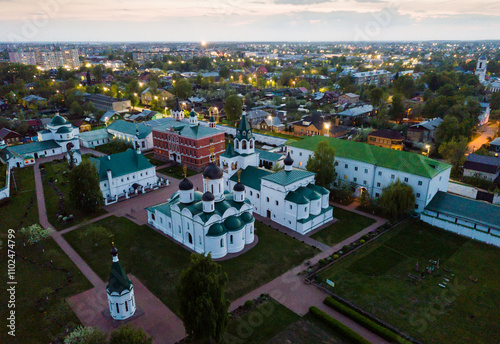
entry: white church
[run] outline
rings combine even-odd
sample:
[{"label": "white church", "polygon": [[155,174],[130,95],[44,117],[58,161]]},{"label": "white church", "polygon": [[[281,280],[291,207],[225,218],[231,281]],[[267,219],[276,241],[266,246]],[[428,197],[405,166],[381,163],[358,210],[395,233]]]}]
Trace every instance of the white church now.
[{"label": "white church", "polygon": [[[333,219],[333,209],[329,204],[329,190],[320,186],[315,185],[314,173],[307,171],[292,168],[293,161],[289,154],[284,161],[285,169],[275,173],[271,171],[259,168],[259,153],[255,151],[255,139],[245,113],[243,113],[234,138],[234,148],[229,144],[224,152],[220,157],[220,164],[223,170],[225,189],[230,190],[240,183],[246,187],[246,196],[254,207],[254,212],[260,215],[302,234],[308,233]],[[241,169],[243,171],[239,182],[235,172]]]},{"label": "white church", "polygon": [[254,224],[255,220],[252,214],[253,207],[249,199],[245,197],[245,186],[241,183],[235,183],[232,192],[225,192],[223,171],[213,162],[206,167],[203,173],[203,193],[194,190],[194,184],[186,177],[179,183],[179,191],[173,194],[167,202],[147,208],[148,223],[172,238],[195,252],[205,254],[211,253],[212,259],[221,258],[230,253],[238,253],[254,241]]}]

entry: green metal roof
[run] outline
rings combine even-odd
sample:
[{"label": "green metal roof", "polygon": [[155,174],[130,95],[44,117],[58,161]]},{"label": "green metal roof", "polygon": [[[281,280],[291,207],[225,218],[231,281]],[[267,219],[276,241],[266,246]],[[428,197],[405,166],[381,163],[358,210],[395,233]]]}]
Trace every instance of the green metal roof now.
[{"label": "green metal roof", "polygon": [[296,190],[295,191],[310,200],[317,200],[321,199],[321,194],[309,188],[305,187],[301,186],[303,187],[300,187]]},{"label": "green metal roof", "polygon": [[137,135],[137,129],[139,132],[138,139],[142,139],[148,136],[152,132],[152,127],[148,126],[143,123],[134,124],[134,123],[121,120],[118,120],[107,126],[106,130],[112,130],[120,132],[128,135],[135,136]]},{"label": "green metal roof", "polygon": [[207,236],[211,236],[214,237],[220,236],[226,233],[227,231],[223,224],[219,223],[214,223],[216,224],[211,225],[207,233]]},{"label": "green metal roof", "polygon": [[60,128],[55,132],[58,133],[70,133],[73,131],[70,128],[66,127],[62,127]]},{"label": "green metal roof", "polygon": [[283,171],[277,172],[261,178],[280,185],[285,186],[306,178],[310,177],[315,175],[315,173],[307,171],[301,170],[294,170],[290,171]]},{"label": "green metal roof", "polygon": [[429,204],[424,209],[460,218],[489,227],[500,229],[500,206],[495,205],[482,201],[475,200],[439,191],[438,191]]},{"label": "green metal roof", "polygon": [[253,216],[250,212],[243,212],[245,213],[241,214],[241,220],[246,223],[250,223],[254,221],[255,220]]},{"label": "green metal roof", "polygon": [[279,153],[276,153],[258,149],[255,149],[255,153],[259,153],[259,159],[275,162],[279,160],[279,159],[283,157],[283,155]]},{"label": "green metal roof", "polygon": [[182,137],[194,139],[198,139],[215,135],[222,133],[222,132],[216,129],[204,126],[195,126],[191,127],[186,123],[179,122],[172,118],[165,118],[163,124],[153,128],[157,131],[163,132],[170,131],[173,127]]},{"label": "green metal roof", "polygon": [[96,130],[88,131],[80,133],[80,136],[79,136],[81,140],[90,141],[108,139],[110,136],[106,130],[107,129],[100,129]]},{"label": "green metal roof", "polygon": [[101,180],[107,180],[107,170],[111,170],[113,178],[131,173],[141,171],[149,168],[154,167],[145,156],[132,149],[128,149],[127,151],[97,158],[90,157],[89,161],[95,165]]},{"label": "green metal roof", "polygon": [[297,204],[307,204],[310,202],[304,196],[294,191],[291,191],[286,195],[285,200]]},{"label": "green metal roof", "polygon": [[325,195],[329,194],[329,191],[325,188],[315,184],[308,184],[307,187],[308,188],[313,190],[321,194],[321,195]]},{"label": "green metal roof", "polygon": [[288,141],[286,145],[293,147],[314,151],[319,143],[326,139],[330,146],[335,149],[335,155],[339,157],[367,163],[386,168],[400,171],[429,178],[431,178],[444,171],[451,168],[451,165],[423,156],[423,155],[380,147],[363,143],[321,136],[313,136],[297,141]]},{"label": "green metal roof", "polygon": [[248,140],[252,138],[253,137],[251,127],[246,117],[246,113],[242,113],[241,119],[237,129],[235,139],[239,139],[240,140],[244,139]]},{"label": "green metal roof", "polygon": [[67,119],[59,115],[55,115],[57,116],[53,117],[50,123],[51,126],[58,126],[62,125],[67,124],[69,123]]},{"label": "green metal roof", "polygon": [[[259,191],[261,190],[261,183],[260,179],[264,177],[272,174],[273,173],[264,169],[251,166],[249,166],[242,170],[241,177],[241,182],[246,186]],[[235,174],[229,179],[232,181],[237,182],[239,177]]]},{"label": "green metal roof", "polygon": [[231,143],[229,143],[226,148],[225,152],[221,154],[221,156],[229,158],[231,158],[239,155],[239,154],[235,152],[233,147]]},{"label": "green metal roof", "polygon": [[244,224],[239,217],[232,215],[225,219],[224,224],[224,225],[228,231],[236,231],[241,229],[244,225]]},{"label": "green metal roof", "polygon": [[11,155],[18,156],[23,156],[27,154],[32,154],[36,152],[43,154],[42,151],[51,149],[60,148],[59,144],[54,140],[47,140],[45,141],[41,141],[12,146],[7,147],[2,150]]},{"label": "green metal roof", "polygon": [[132,282],[128,278],[124,270],[119,261],[117,262],[113,262],[110,275],[109,282],[106,288],[109,293],[118,292],[116,293],[120,294],[125,290],[131,290],[132,286]]},{"label": "green metal roof", "polygon": [[300,223],[306,223],[323,214],[332,210],[334,208],[330,206],[326,207],[328,208],[322,208],[320,213],[316,215],[314,215],[310,214],[307,218],[303,219],[296,220]]}]

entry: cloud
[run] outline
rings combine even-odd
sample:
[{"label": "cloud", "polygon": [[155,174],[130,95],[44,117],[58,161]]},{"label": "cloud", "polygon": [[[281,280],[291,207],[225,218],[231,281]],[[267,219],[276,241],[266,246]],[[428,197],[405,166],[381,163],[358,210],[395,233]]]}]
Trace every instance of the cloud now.
[{"label": "cloud", "polygon": [[330,2],[333,0],[275,0],[274,3],[279,4],[299,5],[307,5],[318,4],[323,3]]}]

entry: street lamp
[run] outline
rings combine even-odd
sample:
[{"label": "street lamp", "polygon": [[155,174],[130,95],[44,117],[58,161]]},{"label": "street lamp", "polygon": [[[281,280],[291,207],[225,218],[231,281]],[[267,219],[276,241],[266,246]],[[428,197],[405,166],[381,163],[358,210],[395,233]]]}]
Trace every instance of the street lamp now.
[{"label": "street lamp", "polygon": [[429,156],[431,146],[429,145],[425,145],[425,147],[427,150],[427,156]]},{"label": "street lamp", "polygon": [[325,136],[329,137],[329,135],[330,123],[324,123],[324,126],[326,130],[326,134]]},{"label": "street lamp", "polygon": [[271,124],[270,123],[271,128],[271,132],[273,132],[273,125],[272,116],[270,115],[269,114],[268,118]]}]

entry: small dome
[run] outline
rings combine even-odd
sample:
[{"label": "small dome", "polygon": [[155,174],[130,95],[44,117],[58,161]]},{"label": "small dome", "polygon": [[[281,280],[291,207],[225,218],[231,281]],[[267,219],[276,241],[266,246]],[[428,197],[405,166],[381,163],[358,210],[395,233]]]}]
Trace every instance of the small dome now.
[{"label": "small dome", "polygon": [[289,151],[285,159],[284,160],[284,164],[287,166],[292,166],[294,161],[291,157]]},{"label": "small dome", "polygon": [[244,225],[242,221],[237,217],[233,215],[234,216],[229,216],[224,222],[224,226],[226,227],[228,231],[235,231],[241,229]]},{"label": "small dome", "polygon": [[112,256],[116,256],[118,252],[117,248],[114,246],[113,246],[110,252],[112,255]]},{"label": "small dome", "polygon": [[190,113],[190,117],[197,117],[197,115],[195,111],[193,109]]},{"label": "small dome", "polygon": [[179,190],[185,191],[188,190],[192,190],[194,187],[193,183],[189,180],[189,179],[185,178],[180,182],[179,186]]},{"label": "small dome", "polygon": [[67,124],[69,123],[67,119],[59,115],[55,115],[57,116],[53,117],[50,123],[50,125],[54,126],[58,126],[62,125]]},{"label": "small dome", "polygon": [[241,220],[246,223],[250,223],[254,221],[254,217],[253,216],[250,212],[246,212],[241,215]]},{"label": "small dome", "polygon": [[214,195],[210,192],[208,191],[204,193],[202,197],[202,201],[208,202],[209,201],[214,201],[215,199]]},{"label": "small dome", "polygon": [[206,168],[203,173],[203,177],[206,178],[213,179],[211,180],[219,179],[223,178],[223,172],[216,164],[212,162]]},{"label": "small dome", "polygon": [[226,233],[226,231],[223,225],[219,223],[216,223],[211,226],[210,227],[207,233],[207,236],[220,236]]},{"label": "small dome", "polygon": [[60,128],[55,132],[58,133],[70,133],[73,131],[70,128],[66,127],[62,127]]},{"label": "small dome", "polygon": [[237,182],[233,188],[233,191],[240,192],[246,191],[245,190],[245,185],[240,182],[238,182],[238,184]]},{"label": "small dome", "polygon": [[215,122],[215,118],[212,114],[212,116],[210,116],[209,122]]}]

